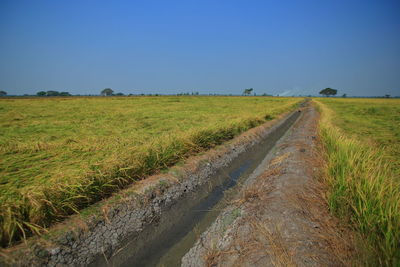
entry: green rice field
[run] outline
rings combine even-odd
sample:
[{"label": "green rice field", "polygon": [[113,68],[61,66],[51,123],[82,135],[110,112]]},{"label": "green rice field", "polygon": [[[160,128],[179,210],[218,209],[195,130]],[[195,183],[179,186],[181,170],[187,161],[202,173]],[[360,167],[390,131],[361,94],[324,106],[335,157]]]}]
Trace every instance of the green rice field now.
[{"label": "green rice field", "polygon": [[38,234],[53,223],[61,220],[87,206],[134,182],[168,167],[190,155],[210,148],[234,137],[242,132],[295,108],[302,98],[238,97],[183,97],[164,96],[160,97],[108,97],[1,99],[0,104],[0,231],[1,245],[4,246],[33,234]]},{"label": "green rice field", "polygon": [[400,170],[400,99],[358,99],[320,98],[315,99],[322,113],[320,125],[322,142],[324,146],[327,159],[326,175],[329,186],[328,199],[331,210],[340,217],[346,220],[360,233],[367,253],[363,265],[378,266],[400,266]]}]

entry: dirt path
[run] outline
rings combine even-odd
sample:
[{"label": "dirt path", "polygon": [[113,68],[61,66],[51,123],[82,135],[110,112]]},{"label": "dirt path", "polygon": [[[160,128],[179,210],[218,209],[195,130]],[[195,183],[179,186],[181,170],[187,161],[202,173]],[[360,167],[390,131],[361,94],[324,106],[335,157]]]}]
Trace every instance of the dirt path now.
[{"label": "dirt path", "polygon": [[287,136],[279,142],[273,156],[263,164],[261,173],[246,184],[238,198],[220,215],[212,226],[204,233],[200,237],[196,244],[185,256],[182,260],[182,266],[343,266],[350,265],[352,252],[351,242],[348,231],[339,226],[338,221],[329,214],[324,195],[324,189],[317,177],[321,168],[322,161],[318,155],[317,131],[318,115],[313,107],[304,110],[303,115],[296,123]]}]

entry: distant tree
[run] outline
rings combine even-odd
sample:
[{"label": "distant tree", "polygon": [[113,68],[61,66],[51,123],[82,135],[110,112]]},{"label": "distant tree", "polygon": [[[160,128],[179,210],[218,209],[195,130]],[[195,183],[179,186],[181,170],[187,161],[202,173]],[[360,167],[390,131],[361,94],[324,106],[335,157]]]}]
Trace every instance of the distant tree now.
[{"label": "distant tree", "polygon": [[250,95],[253,90],[253,88],[247,88],[249,89],[246,89],[243,91],[243,95]]},{"label": "distant tree", "polygon": [[46,94],[46,96],[58,96],[61,94],[57,91],[47,91]]},{"label": "distant tree", "polygon": [[117,96],[124,96],[124,94],[120,92],[115,94]]},{"label": "distant tree", "polygon": [[391,95],[387,94],[386,93],[385,98],[390,98],[390,96]]},{"label": "distant tree", "polygon": [[7,95],[7,92],[3,91],[0,91],[0,97],[3,97]]},{"label": "distant tree", "polygon": [[61,92],[60,91],[59,96],[70,96],[72,95],[68,92]]},{"label": "distant tree", "polygon": [[48,94],[44,91],[39,91],[39,93],[38,91],[36,95],[39,96],[45,96]]},{"label": "distant tree", "polygon": [[115,92],[110,88],[106,88],[102,90],[101,93],[102,96],[110,96]]},{"label": "distant tree", "polygon": [[343,98],[346,98],[347,96],[346,92],[345,94],[342,95]]},{"label": "distant tree", "polygon": [[337,94],[337,90],[335,89],[330,88],[326,88],[322,90],[318,93],[326,96],[335,95]]},{"label": "distant tree", "polygon": [[[188,92],[181,92],[183,93],[178,93],[177,96],[188,96],[191,94]],[[192,94],[193,96],[193,93]]]}]

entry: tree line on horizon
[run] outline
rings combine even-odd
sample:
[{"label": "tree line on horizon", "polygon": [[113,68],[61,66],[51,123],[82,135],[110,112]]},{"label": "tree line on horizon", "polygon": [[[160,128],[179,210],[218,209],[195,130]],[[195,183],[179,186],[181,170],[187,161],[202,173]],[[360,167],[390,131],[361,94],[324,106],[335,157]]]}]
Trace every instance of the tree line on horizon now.
[{"label": "tree line on horizon", "polygon": [[[320,91],[319,94],[323,95],[327,97],[331,96],[335,96],[336,95],[338,91],[337,89],[333,89],[328,87],[329,88],[326,88]],[[387,94],[382,97],[386,98],[390,98],[390,96],[391,95]],[[343,98],[347,97],[347,95],[345,92],[342,96]]]},{"label": "tree line on horizon", "polygon": [[41,91],[37,92],[36,96],[73,96],[68,92],[60,92],[51,90],[49,91]]},{"label": "tree line on horizon", "polygon": [[[60,92],[53,90],[47,91],[40,91],[36,93],[36,96],[41,97],[53,97],[62,96],[60,97],[75,96],[65,91]],[[125,96],[122,92],[114,93],[114,90],[110,88],[104,88],[100,93],[101,96]],[[322,89],[319,94],[327,97],[331,96],[335,96],[339,90],[335,89],[329,88]],[[242,94],[244,96],[250,96],[253,92],[253,96],[257,96],[253,88],[245,88]],[[189,92],[173,94],[171,95],[182,96],[190,96],[188,95],[197,96],[201,94],[198,91],[189,93]],[[160,96],[163,94],[154,93],[156,94],[147,93],[149,94],[140,93],[135,95],[141,96]],[[214,96],[233,96],[233,94],[215,94],[210,93],[207,95]],[[0,90],[0,97],[5,97],[8,95],[6,91]],[[388,94],[382,96],[374,96],[379,98],[381,97],[388,98],[392,97]],[[264,93],[259,96],[272,96],[272,95]],[[347,97],[346,92],[340,97]],[[33,96],[31,95],[25,94],[22,96]],[[134,96],[135,94],[130,94],[126,96]],[[90,94],[87,96],[96,96]],[[77,96],[82,96],[78,94]],[[311,95],[308,96],[311,97]]]}]

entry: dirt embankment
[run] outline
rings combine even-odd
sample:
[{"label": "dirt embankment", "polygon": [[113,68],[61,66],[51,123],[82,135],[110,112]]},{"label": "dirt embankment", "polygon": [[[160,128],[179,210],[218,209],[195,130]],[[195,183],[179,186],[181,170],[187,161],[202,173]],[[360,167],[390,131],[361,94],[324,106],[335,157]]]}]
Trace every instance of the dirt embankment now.
[{"label": "dirt embankment", "polygon": [[350,233],[333,217],[329,213],[324,194],[324,185],[318,179],[323,162],[318,151],[317,129],[318,115],[313,107],[305,110],[303,116],[296,123],[288,135],[279,142],[271,159],[263,163],[261,174],[247,183],[238,197],[217,219],[213,225],[204,233],[200,237],[197,243],[185,256],[182,260],[182,266],[342,266],[353,265],[353,247]]},{"label": "dirt embankment", "polygon": [[[175,166],[166,173],[161,173],[147,178],[90,207],[58,224],[54,225],[45,236],[28,238],[25,242],[6,249],[0,249],[0,266],[84,266],[88,265],[97,266],[119,265],[132,258],[136,265],[138,259],[145,257],[151,252],[159,249],[159,243],[165,243],[161,238],[174,230],[187,212],[193,209],[211,191],[222,184],[227,177],[223,175],[229,166],[245,157],[252,158],[255,147],[260,147],[264,141],[280,137],[292,124],[298,117],[300,113],[295,111],[286,114],[282,114],[276,119],[246,132],[230,141],[208,151],[203,154],[194,156],[186,160],[183,166]],[[221,173],[221,180],[216,179],[217,173]]]}]

